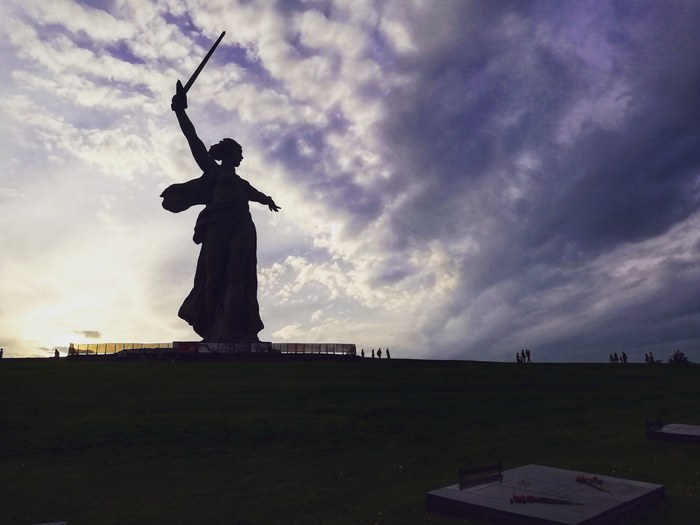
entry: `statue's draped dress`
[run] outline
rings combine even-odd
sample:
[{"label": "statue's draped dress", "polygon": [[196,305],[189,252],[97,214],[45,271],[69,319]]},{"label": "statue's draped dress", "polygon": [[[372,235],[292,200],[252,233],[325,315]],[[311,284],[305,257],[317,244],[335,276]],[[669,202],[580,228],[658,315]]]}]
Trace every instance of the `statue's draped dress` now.
[{"label": "statue's draped dress", "polygon": [[258,340],[258,332],[264,328],[259,312],[257,297],[257,238],[256,231],[247,202],[252,201],[268,204],[270,198],[253,187],[238,175],[212,170],[197,179],[168,187],[162,194],[164,209],[177,213],[197,204],[205,204],[204,210],[199,214],[195,227],[193,241],[201,246],[197,264],[193,288],[179,309],[178,315],[190,324],[203,340],[213,342]]}]

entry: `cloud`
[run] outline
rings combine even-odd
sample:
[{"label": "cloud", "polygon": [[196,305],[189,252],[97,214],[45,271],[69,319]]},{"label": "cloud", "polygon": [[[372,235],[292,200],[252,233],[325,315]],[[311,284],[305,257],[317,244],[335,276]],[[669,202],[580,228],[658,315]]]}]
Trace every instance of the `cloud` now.
[{"label": "cloud", "polygon": [[[677,34],[652,29],[650,13],[615,12],[601,5],[592,16],[575,9],[555,18],[532,3],[533,9],[445,3],[411,23],[415,45],[400,56],[409,81],[392,96],[384,129],[385,139],[395,147],[395,170],[407,188],[395,197],[405,200],[391,227],[399,248],[440,238],[453,256],[464,259],[458,291],[439,307],[423,331],[436,341],[436,355],[456,347],[451,356],[478,351],[497,356],[508,347],[528,346],[534,338],[550,357],[558,341],[589,331],[588,350],[596,332],[605,340],[620,314],[635,301],[621,290],[599,284],[594,261],[631,243],[655,239],[659,251],[670,228],[695,218],[698,202],[697,124],[687,116],[697,112],[697,103],[686,96],[697,85],[696,66],[698,46],[687,41],[688,10],[664,10],[665,23],[686,28]],[[643,294],[636,321],[625,326],[630,341],[637,341],[634,331],[644,327],[644,308],[659,297]],[[665,56],[668,49],[677,49],[681,43],[691,45],[672,69],[647,55]],[[635,27],[634,43],[611,34],[620,22],[627,28]],[[679,81],[660,84],[653,76],[660,68]],[[605,323],[605,330],[597,330],[589,318]],[[664,289],[664,303],[675,302]],[[429,28],[441,26],[439,34]]]},{"label": "cloud", "polygon": [[93,330],[84,330],[82,331],[76,331],[75,333],[79,334],[86,338],[91,339],[97,339],[101,337],[101,333],[99,331]]},{"label": "cloud", "polygon": [[700,173],[698,115],[700,9],[690,1],[629,7],[613,2],[562,4],[548,2],[510,3],[443,1],[261,3],[124,0],[116,3],[6,2],[2,8],[7,31],[0,38],[0,52],[9,75],[0,84],[3,171],[0,175],[0,225],[6,233],[0,294],[14,305],[0,316],[0,332],[24,350],[67,343],[76,326],[100,326],[100,341],[187,340],[193,333],[175,315],[192,282],[198,247],[190,241],[197,209],[174,215],[159,208],[162,188],[200,175],[168,106],[176,78],[187,79],[222,29],[228,34],[189,94],[189,112],[205,144],[233,135],[245,148],[240,174],[283,206],[279,215],[251,206],[259,235],[260,302],[266,329],[260,337],[279,340],[355,342],[360,347],[393,347],[395,355],[507,359],[519,348],[533,348],[535,359],[604,359],[609,351],[691,349],[697,342],[698,185]]}]

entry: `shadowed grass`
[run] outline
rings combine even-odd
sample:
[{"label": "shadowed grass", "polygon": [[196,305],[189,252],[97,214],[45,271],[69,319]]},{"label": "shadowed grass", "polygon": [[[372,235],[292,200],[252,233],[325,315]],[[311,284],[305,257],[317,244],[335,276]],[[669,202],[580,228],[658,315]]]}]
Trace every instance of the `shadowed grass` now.
[{"label": "shadowed grass", "polygon": [[645,440],[643,421],[660,416],[666,421],[700,423],[699,368],[694,366],[528,365],[435,361],[269,362],[180,363],[55,362],[48,360],[2,360],[0,371],[0,523],[25,524],[65,520],[71,525],[206,523],[239,524],[347,524],[466,523],[425,512],[424,492],[455,482],[457,468],[502,459],[506,468],[533,463],[666,484],[667,499],[632,524],[691,524],[700,513],[700,446]]}]

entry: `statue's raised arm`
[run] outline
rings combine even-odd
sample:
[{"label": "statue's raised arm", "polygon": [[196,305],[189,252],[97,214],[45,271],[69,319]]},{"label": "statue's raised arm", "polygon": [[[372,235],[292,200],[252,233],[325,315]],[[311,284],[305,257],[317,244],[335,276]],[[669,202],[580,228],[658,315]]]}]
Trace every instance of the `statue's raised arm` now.
[{"label": "statue's raised arm", "polygon": [[171,108],[176,114],[181,128],[188,141],[191,150],[196,162],[205,173],[209,172],[216,164],[209,155],[206,148],[197,135],[194,127],[185,112],[187,105],[187,93],[222,40],[226,32],[223,31],[205,56],[184,87],[178,79],[176,85],[176,92],[171,101]]},{"label": "statue's raised arm", "polygon": [[193,125],[185,111],[187,107],[187,94],[179,79],[176,84],[176,92],[171,101],[171,109],[175,112],[181,129],[188,142],[190,149],[195,160],[203,172],[207,173],[216,168],[216,164],[209,154],[202,140],[199,138]]}]

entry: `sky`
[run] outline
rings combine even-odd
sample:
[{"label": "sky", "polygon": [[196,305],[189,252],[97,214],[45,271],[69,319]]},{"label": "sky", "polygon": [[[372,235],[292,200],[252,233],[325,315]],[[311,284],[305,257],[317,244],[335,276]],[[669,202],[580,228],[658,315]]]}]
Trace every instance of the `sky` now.
[{"label": "sky", "polygon": [[355,343],[358,349],[391,348],[392,358],[514,360],[514,352],[527,347],[536,361],[606,361],[611,352],[625,352],[638,363],[647,351],[664,360],[677,349],[700,361],[700,2],[659,1],[266,0],[4,0],[0,5],[0,236],[0,345],[8,356],[53,356],[53,349],[72,343],[197,341],[198,337],[176,312],[192,285],[199,247],[191,241],[199,206],[175,215],[160,208],[163,188],[201,175],[169,107],[177,78],[185,82],[222,30],[227,34],[188,94],[188,113],[205,145],[230,136],[243,145],[244,160],[237,173],[283,208],[279,214],[251,202],[258,235],[259,297],[266,341]]}]

